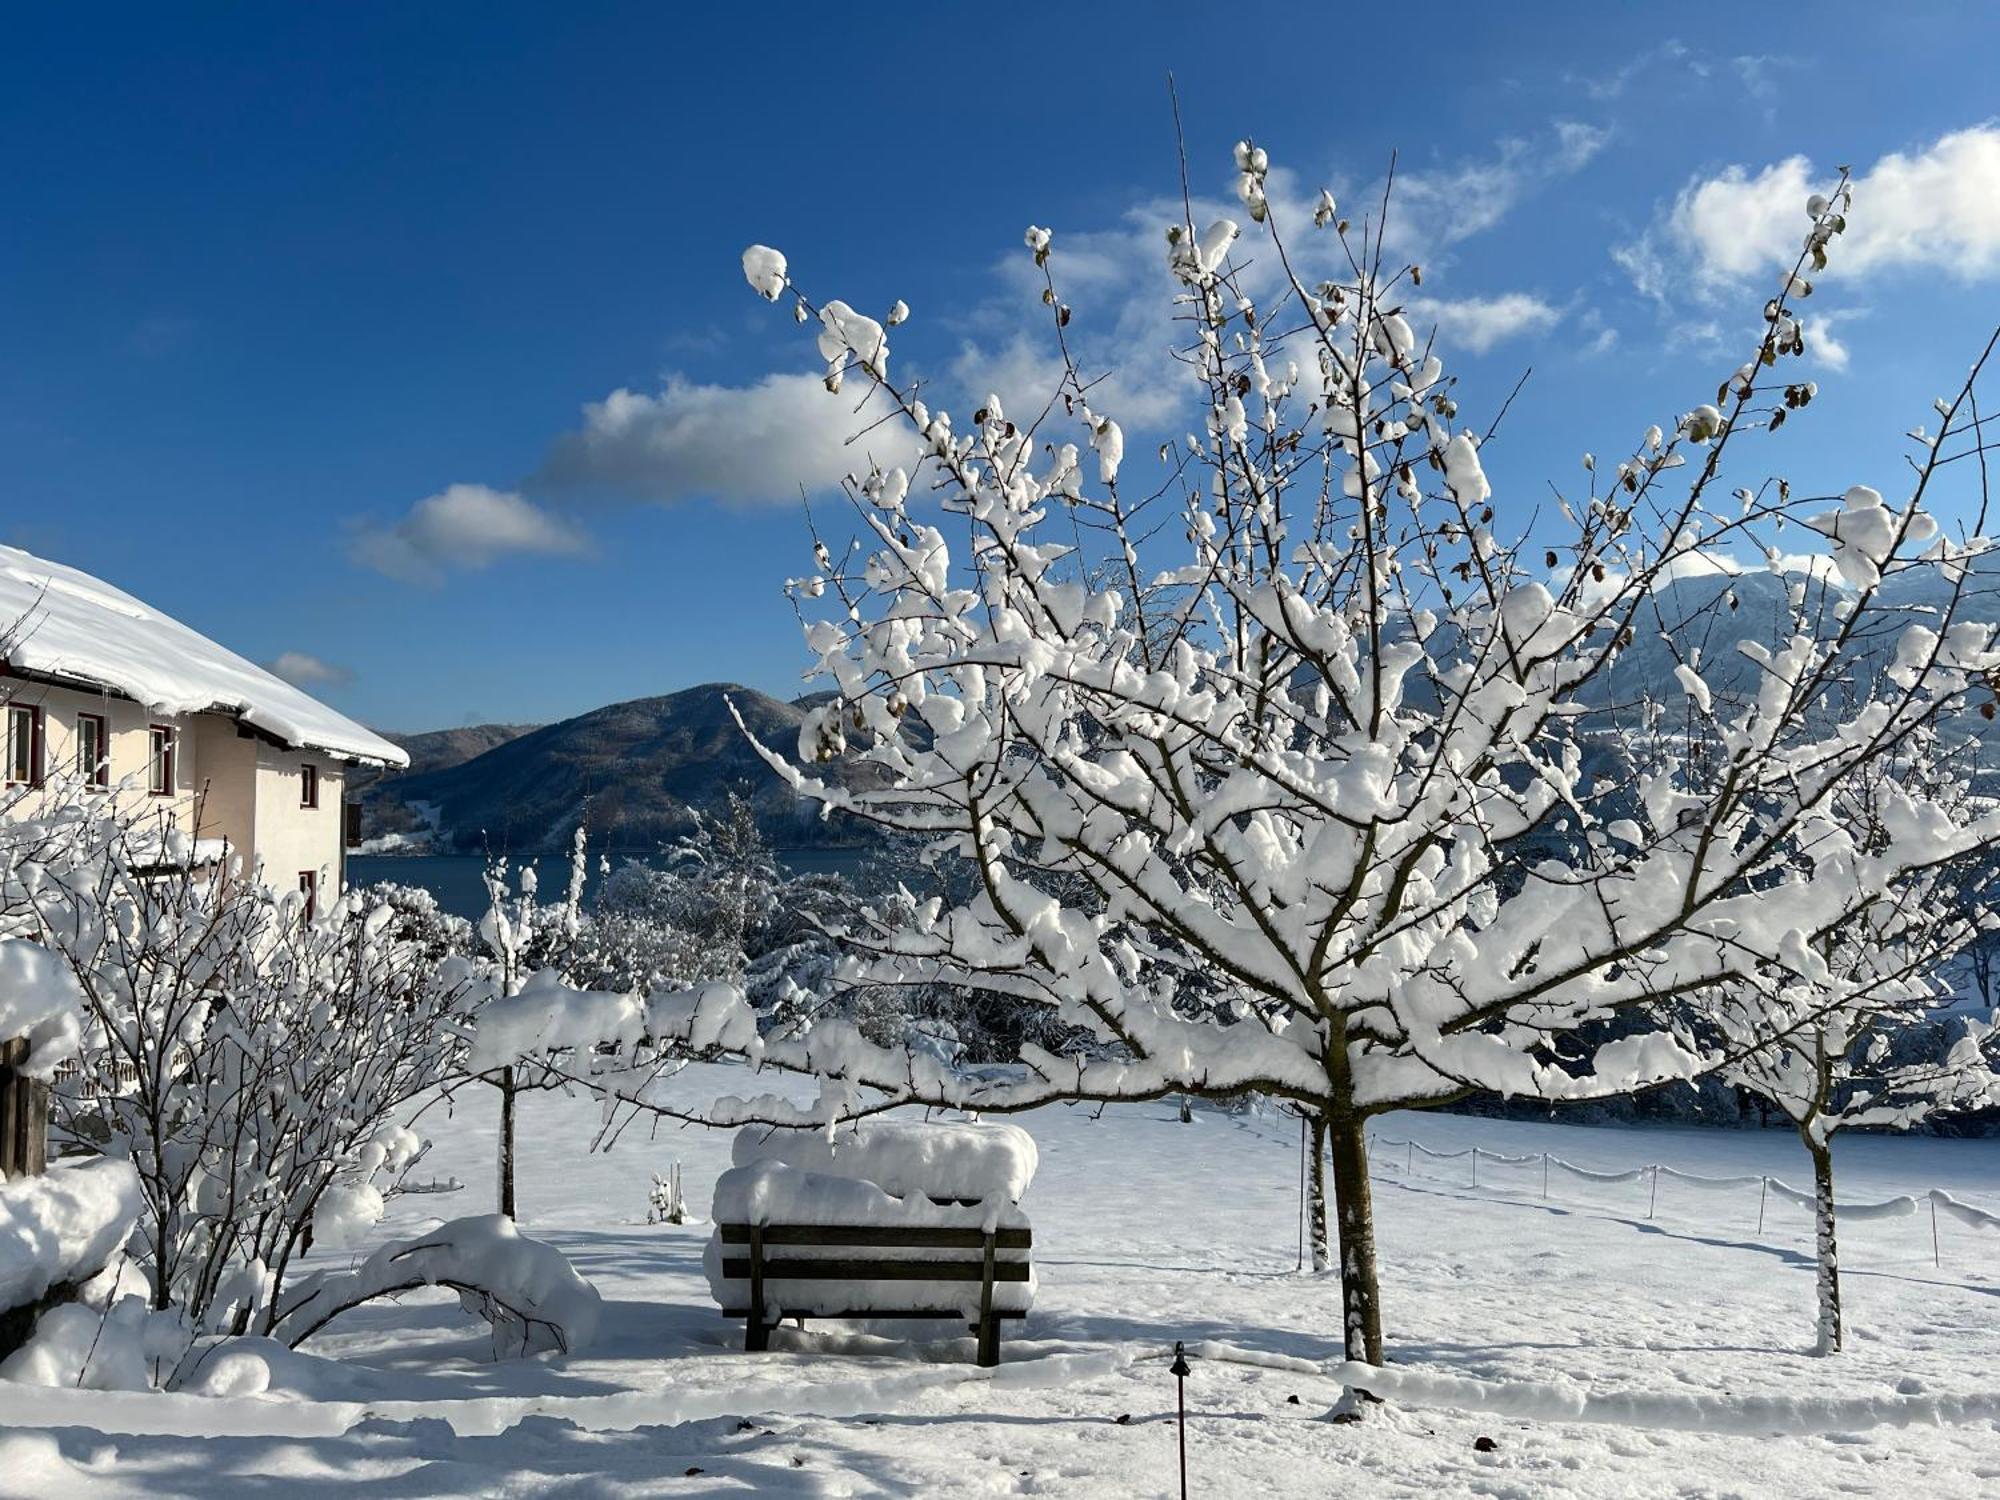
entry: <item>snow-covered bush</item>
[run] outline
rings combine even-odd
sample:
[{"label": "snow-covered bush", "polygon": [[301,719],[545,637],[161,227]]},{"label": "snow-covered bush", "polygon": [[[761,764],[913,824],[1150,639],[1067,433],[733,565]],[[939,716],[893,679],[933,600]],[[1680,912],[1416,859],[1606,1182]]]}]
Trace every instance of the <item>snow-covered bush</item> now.
[{"label": "snow-covered bush", "polygon": [[384,881],[353,888],[352,895],[358,905],[370,910],[383,905],[391,911],[391,935],[398,940],[414,944],[422,954],[433,962],[470,957],[476,948],[473,924],[463,917],[443,910],[434,894],[426,888]]},{"label": "snow-covered bush", "polygon": [[347,898],[309,919],[297,893],[276,894],[242,872],[226,875],[112,827],[89,858],[43,869],[26,886],[43,942],[74,980],[81,1002],[81,1046],[76,1069],[56,1084],[54,1126],[68,1141],[131,1163],[144,1205],[135,1250],[153,1285],[154,1307],[178,1310],[195,1330],[267,1328],[273,1300],[316,1227],[338,1235],[373,1220],[421,1143],[393,1123],[403,1105],[442,1081],[457,1047],[447,1030],[467,993],[463,963],[437,966],[421,944],[399,938],[392,908]]}]

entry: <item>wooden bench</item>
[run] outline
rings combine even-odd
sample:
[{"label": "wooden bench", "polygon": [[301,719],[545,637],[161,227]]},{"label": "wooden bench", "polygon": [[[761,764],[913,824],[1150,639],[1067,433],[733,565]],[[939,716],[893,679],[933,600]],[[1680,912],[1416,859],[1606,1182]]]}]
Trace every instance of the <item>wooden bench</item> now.
[{"label": "wooden bench", "polygon": [[[773,1309],[777,1319],[842,1318],[955,1319],[963,1316],[962,1308],[920,1305],[857,1307],[858,1298],[842,1292],[842,1284],[859,1282],[980,1283],[980,1313],[970,1326],[977,1335],[977,1363],[985,1368],[998,1365],[999,1321],[1025,1318],[1025,1312],[995,1309],[994,1288],[998,1283],[1023,1283],[1029,1280],[1032,1231],[1025,1227],[996,1229],[924,1226],[839,1226],[723,1223],[717,1229],[724,1249],[723,1278],[749,1283],[748,1307],[724,1307],[724,1317],[746,1319],[745,1350],[766,1350]],[[788,1248],[822,1250],[920,1250],[938,1252],[920,1259],[868,1258],[862,1254],[822,1258],[786,1254]]]}]

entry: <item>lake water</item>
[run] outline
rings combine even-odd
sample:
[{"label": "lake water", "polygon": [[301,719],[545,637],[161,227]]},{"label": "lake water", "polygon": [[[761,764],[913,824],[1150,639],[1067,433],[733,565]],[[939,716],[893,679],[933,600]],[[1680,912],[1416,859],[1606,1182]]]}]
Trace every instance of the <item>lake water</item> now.
[{"label": "lake water", "polygon": [[[485,859],[478,855],[428,855],[406,856],[353,854],[347,860],[347,878],[350,886],[388,881],[430,890],[445,911],[476,921],[487,911],[488,899],[484,883]],[[773,851],[783,867],[795,874],[828,873],[855,874],[868,862],[874,851],[839,847]],[[560,900],[569,879],[570,863],[568,856],[549,855],[520,862],[534,867],[543,900]],[[593,852],[587,868],[585,899],[590,902],[602,877],[600,858]],[[610,854],[612,869],[630,860],[656,865],[664,862],[660,855]]]}]

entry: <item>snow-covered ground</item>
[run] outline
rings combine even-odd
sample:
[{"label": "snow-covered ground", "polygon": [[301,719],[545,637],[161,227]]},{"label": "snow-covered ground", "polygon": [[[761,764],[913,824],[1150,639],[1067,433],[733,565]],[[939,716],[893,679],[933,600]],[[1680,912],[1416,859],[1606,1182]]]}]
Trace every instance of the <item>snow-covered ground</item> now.
[{"label": "snow-covered ground", "polygon": [[[973,1368],[969,1336],[779,1331],[770,1354],[748,1355],[710,1303],[699,1260],[708,1229],[644,1224],[651,1173],[678,1158],[695,1214],[731,1155],[725,1133],[629,1132],[610,1154],[588,1154],[594,1107],[544,1094],[526,1100],[521,1136],[523,1229],[559,1245],[607,1299],[597,1343],[577,1356],[489,1363],[483,1333],[445,1293],[350,1311],[299,1355],[274,1359],[264,1395],[201,1396],[0,1388],[0,1493],[11,1495],[312,1495],[357,1485],[381,1495],[1178,1495],[1170,1344],[1182,1338],[1197,1355],[1187,1389],[1189,1492],[1207,1497],[1327,1494],[1402,1496],[1994,1494],[2000,1472],[2000,1235],[1944,1218],[1935,1268],[1930,1211],[1851,1225],[1843,1241],[1851,1350],[1831,1361],[1812,1358],[1809,1215],[1773,1199],[1757,1232],[1758,1187],[1707,1192],[1665,1177],[1650,1221],[1651,1182],[1594,1185],[1562,1172],[1542,1200],[1539,1153],[1610,1171],[1653,1161],[1711,1175],[1807,1175],[1787,1135],[1573,1128],[1426,1116],[1384,1120],[1383,1137],[1538,1158],[1522,1167],[1439,1160],[1384,1146],[1377,1154],[1389,1328],[1402,1396],[1361,1425],[1320,1420],[1339,1393],[1336,1283],[1297,1272],[1299,1140],[1291,1120],[1201,1111],[1185,1126],[1172,1105],[1029,1115],[1042,1166],[1024,1204],[1034,1221],[1040,1295],[1026,1326],[1009,1325],[999,1371]],[[2000,1210],[2000,1142],[1841,1138],[1842,1198],[1883,1198],[1937,1187]],[[379,1238],[491,1208],[492,1098],[483,1091],[423,1123],[438,1145],[418,1174],[463,1179],[461,1193],[400,1199]],[[702,1068],[684,1081],[689,1094],[742,1090],[741,1076]]]}]

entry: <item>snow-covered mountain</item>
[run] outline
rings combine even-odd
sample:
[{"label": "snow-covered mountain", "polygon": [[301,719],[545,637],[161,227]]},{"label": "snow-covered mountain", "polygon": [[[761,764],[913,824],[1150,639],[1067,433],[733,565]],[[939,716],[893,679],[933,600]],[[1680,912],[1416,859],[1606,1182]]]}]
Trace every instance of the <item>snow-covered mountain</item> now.
[{"label": "snow-covered mountain", "polygon": [[695,811],[714,809],[731,789],[751,797],[771,838],[788,846],[866,842],[865,832],[850,824],[821,824],[814,808],[803,807],[755,753],[729,712],[731,701],[760,738],[785,754],[793,753],[805,709],[739,685],[712,682],[667,695],[612,704],[554,724],[511,733],[477,754],[380,780],[364,798],[364,833],[368,835],[435,823],[438,851],[551,850],[562,847],[586,817],[594,844],[614,849],[647,850],[690,829]]}]

